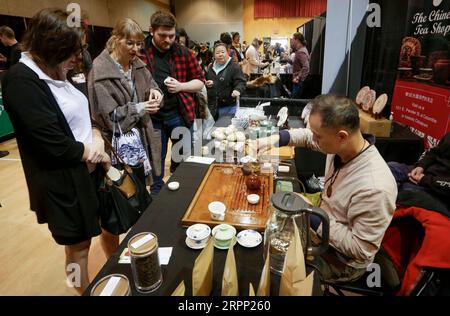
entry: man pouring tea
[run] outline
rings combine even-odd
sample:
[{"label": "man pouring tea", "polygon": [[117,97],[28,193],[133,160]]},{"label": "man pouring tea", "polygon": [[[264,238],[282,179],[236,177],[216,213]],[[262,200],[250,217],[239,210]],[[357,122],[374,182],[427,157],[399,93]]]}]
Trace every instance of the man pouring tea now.
[{"label": "man pouring tea", "polygon": [[[309,121],[310,128],[283,130],[278,134],[256,141],[257,153],[263,153],[272,147],[289,145],[309,148],[327,154],[324,189],[319,207],[328,214],[330,221],[330,246],[327,252],[315,258],[313,264],[319,271],[324,280],[339,282],[352,282],[361,277],[372,262],[380,246],[383,236],[391,221],[396,206],[397,188],[396,183],[385,161],[371,141],[364,138],[360,130],[358,109],[351,99],[329,94],[320,96],[314,99]],[[321,235],[321,223],[319,218],[311,217],[311,228]]]}]

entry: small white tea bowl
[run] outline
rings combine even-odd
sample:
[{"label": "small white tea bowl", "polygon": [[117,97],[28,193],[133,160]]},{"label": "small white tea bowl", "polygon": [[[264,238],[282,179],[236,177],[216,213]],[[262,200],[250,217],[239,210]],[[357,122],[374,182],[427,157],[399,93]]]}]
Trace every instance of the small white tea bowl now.
[{"label": "small white tea bowl", "polygon": [[178,182],[171,182],[167,184],[169,185],[168,186],[169,190],[174,191],[179,189],[180,185],[180,183]]},{"label": "small white tea bowl", "polygon": [[247,199],[250,204],[257,204],[259,202],[260,198],[260,196],[256,194],[251,194],[247,196]]}]

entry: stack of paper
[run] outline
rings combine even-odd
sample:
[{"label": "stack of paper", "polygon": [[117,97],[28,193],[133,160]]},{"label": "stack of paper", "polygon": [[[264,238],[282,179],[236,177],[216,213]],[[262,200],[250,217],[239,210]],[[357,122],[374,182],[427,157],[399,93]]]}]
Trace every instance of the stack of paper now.
[{"label": "stack of paper", "polygon": [[205,157],[194,156],[190,156],[184,161],[186,162],[190,162],[194,163],[205,164],[209,165],[212,164],[215,160],[215,158]]}]

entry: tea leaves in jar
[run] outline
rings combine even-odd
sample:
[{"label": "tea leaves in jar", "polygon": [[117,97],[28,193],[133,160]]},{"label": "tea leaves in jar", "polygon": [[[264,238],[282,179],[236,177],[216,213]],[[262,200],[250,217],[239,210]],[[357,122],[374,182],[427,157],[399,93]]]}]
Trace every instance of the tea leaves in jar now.
[{"label": "tea leaves in jar", "polygon": [[162,275],[159,261],[157,237],[151,233],[141,233],[131,238],[128,243],[128,247],[130,251],[131,261],[131,266],[136,287],[140,292],[151,292],[157,289],[162,284]]}]

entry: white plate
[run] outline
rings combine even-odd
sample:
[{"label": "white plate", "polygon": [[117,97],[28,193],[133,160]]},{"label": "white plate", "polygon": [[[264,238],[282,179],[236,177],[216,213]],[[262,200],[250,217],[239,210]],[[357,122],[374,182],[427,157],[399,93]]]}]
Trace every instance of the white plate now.
[{"label": "white plate", "polygon": [[248,248],[252,248],[258,246],[262,241],[262,237],[260,233],[256,231],[252,230],[242,230],[237,236],[237,242],[242,246]]},{"label": "white plate", "polygon": [[205,248],[206,244],[207,246],[208,241],[201,245],[198,245],[194,243],[191,239],[188,238],[190,237],[186,237],[185,242],[188,247],[192,249],[197,250]]}]

